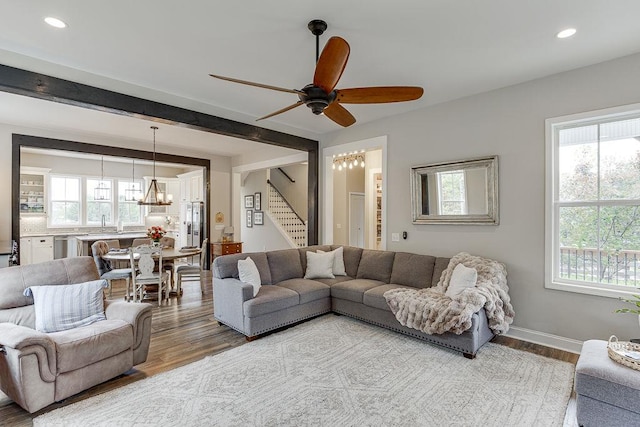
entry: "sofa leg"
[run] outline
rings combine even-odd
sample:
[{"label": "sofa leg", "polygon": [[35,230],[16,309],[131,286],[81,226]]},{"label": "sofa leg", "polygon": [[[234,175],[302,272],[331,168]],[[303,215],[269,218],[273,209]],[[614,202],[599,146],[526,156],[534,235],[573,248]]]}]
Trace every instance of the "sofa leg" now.
[{"label": "sofa leg", "polygon": [[475,359],[476,355],[477,354],[467,353],[463,353],[464,357],[468,359]]},{"label": "sofa leg", "polygon": [[246,336],[246,340],[247,342],[251,342],[258,339],[260,337],[257,335],[255,336]]}]

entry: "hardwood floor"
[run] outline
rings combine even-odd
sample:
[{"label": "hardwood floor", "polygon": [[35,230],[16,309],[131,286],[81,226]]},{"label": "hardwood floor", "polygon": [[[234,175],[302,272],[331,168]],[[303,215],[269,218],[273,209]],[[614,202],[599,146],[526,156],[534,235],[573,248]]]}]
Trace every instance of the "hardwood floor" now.
[{"label": "hardwood floor", "polygon": [[[46,408],[31,415],[14,403],[0,392],[0,426],[33,426],[32,419],[41,414],[139,380],[195,361],[210,355],[219,353],[246,343],[245,336],[225,326],[220,326],[213,318],[213,303],[210,272],[205,273],[205,295],[201,295],[199,282],[187,282],[183,284],[184,293],[181,298],[171,297],[169,304],[153,308],[152,335],[149,356],[145,363],[137,366],[127,373]],[[514,348],[573,363],[577,362],[578,355],[506,337],[495,337],[494,342]],[[124,294],[124,284],[114,283],[113,299],[121,299]]]}]

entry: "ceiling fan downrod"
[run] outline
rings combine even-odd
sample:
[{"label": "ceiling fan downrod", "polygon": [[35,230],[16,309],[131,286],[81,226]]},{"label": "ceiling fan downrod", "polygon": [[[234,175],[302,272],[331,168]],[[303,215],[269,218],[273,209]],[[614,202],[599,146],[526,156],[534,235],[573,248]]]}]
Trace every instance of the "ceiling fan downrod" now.
[{"label": "ceiling fan downrod", "polygon": [[308,23],[308,28],[315,37],[316,35],[316,64],[320,56],[319,39],[320,35],[322,35],[327,28],[327,23],[322,20],[313,20]]}]

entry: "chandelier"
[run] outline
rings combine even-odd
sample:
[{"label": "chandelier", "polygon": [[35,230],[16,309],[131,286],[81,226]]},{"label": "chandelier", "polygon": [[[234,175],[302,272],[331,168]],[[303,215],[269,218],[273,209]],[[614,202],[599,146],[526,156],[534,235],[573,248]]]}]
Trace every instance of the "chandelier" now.
[{"label": "chandelier", "polygon": [[340,171],[344,169],[353,169],[353,167],[359,166],[363,168],[365,167],[365,154],[363,149],[361,152],[353,151],[353,152],[336,155],[333,155],[333,160],[332,169],[336,169]]},{"label": "chandelier", "polygon": [[153,178],[146,193],[142,199],[138,201],[138,205],[143,205],[164,206],[172,204],[172,195],[167,195],[166,201],[164,192],[160,191],[156,178],[156,134],[157,126],[150,126],[153,131]]},{"label": "chandelier", "polygon": [[111,200],[111,189],[107,182],[104,181],[104,158],[105,157],[101,156],[101,179],[97,186],[94,189],[94,200]]}]

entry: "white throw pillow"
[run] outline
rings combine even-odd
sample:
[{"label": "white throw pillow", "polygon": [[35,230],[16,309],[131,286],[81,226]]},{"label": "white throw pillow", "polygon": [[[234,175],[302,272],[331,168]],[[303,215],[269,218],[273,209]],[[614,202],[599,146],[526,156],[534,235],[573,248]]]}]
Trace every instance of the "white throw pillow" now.
[{"label": "white throw pillow", "polygon": [[249,256],[244,260],[239,260],[238,263],[239,281],[253,285],[253,296],[256,296],[261,286],[261,280],[259,272],[253,260]]},{"label": "white throw pillow", "polygon": [[[332,272],[335,276],[347,276],[344,261],[344,247],[340,247],[328,253],[334,253],[334,261],[333,265]],[[321,250],[317,250],[318,253],[326,253]]]},{"label": "white throw pillow", "polygon": [[454,268],[450,279],[449,286],[444,294],[452,298],[467,288],[475,287],[477,280],[477,271],[473,268],[469,268],[460,263]]},{"label": "white throw pillow", "polygon": [[108,286],[106,280],[97,280],[78,284],[62,285],[51,285],[35,286],[25,289],[24,296],[33,296],[35,312],[35,324],[36,330],[47,333],[61,331],[88,325],[97,321],[106,320],[104,312],[104,300],[103,289]]},{"label": "white throw pillow", "polygon": [[315,253],[311,251],[306,251],[307,261],[307,269],[304,278],[307,279],[330,278],[335,278],[333,272],[334,256],[334,252],[322,253]]}]

